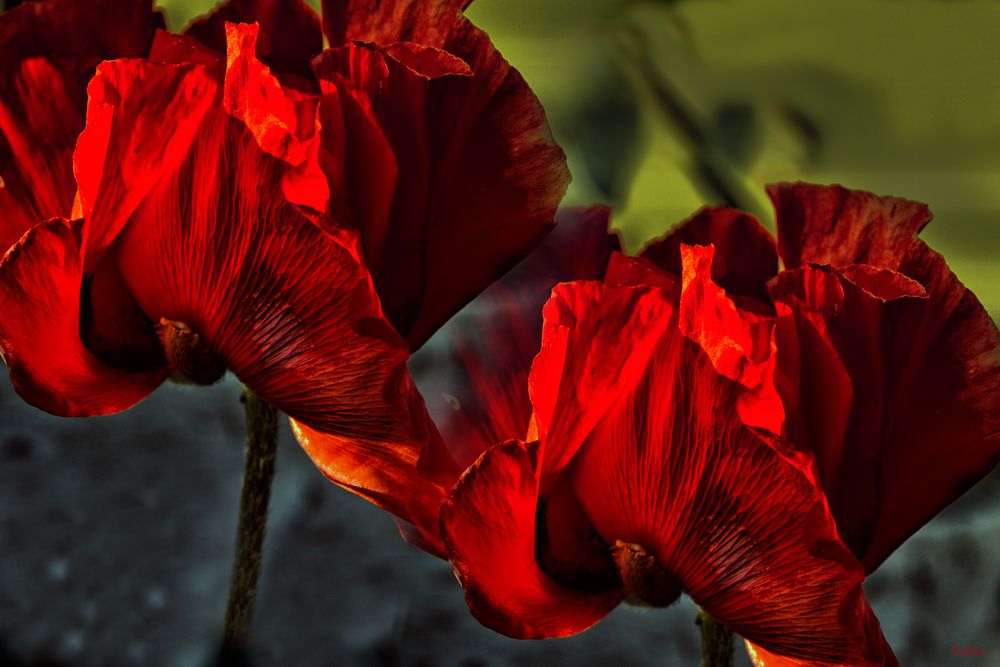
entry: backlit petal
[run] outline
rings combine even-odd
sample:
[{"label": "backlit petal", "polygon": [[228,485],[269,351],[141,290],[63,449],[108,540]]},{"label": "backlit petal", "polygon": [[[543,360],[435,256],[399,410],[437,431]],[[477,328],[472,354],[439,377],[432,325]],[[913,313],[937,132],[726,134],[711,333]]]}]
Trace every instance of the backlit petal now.
[{"label": "backlit petal", "polygon": [[163,367],[140,372],[111,367],[100,360],[86,347],[80,337],[81,287],[83,280],[83,262],[80,244],[81,222],[54,219],[35,226],[9,251],[0,264],[0,309],[5,314],[0,320],[0,342],[16,390],[28,403],[59,416],[87,416],[113,413],[130,407],[154,390],[167,375]]},{"label": "backlit petal", "polygon": [[681,246],[714,246],[715,252],[712,264],[711,279],[731,295],[753,297],[765,303],[769,301],[766,284],[777,272],[778,265],[775,241],[769,232],[750,214],[724,207],[709,207],[702,210],[672,230],[664,237],[650,243],[643,249],[641,256],[655,263],[665,270],[679,276],[682,272]]},{"label": "backlit petal", "polygon": [[100,60],[122,57],[142,57],[147,54],[154,29],[163,24],[161,15],[152,11],[152,2],[125,0],[95,0],[87,3],[74,0],[50,0],[23,4],[0,14],[0,211],[0,250],[4,251],[32,226],[51,217],[69,217],[76,187],[72,170],[73,145],[84,126],[84,114],[87,102],[86,85]]},{"label": "backlit petal", "polygon": [[[347,86],[366,95],[372,112],[393,151],[398,168],[389,219],[354,212],[351,222],[363,232],[367,262],[372,268],[381,300],[392,322],[414,350],[460,308],[530,252],[552,226],[553,215],[569,181],[563,154],[552,139],[539,103],[518,73],[503,60],[484,34],[462,18],[454,24],[440,50],[421,45],[388,45],[385,52],[371,45],[351,44],[327,51],[316,67],[320,78],[339,88]],[[335,156],[342,150],[334,135],[324,132],[325,151]]]},{"label": "backlit petal", "polygon": [[[892,664],[880,634],[868,638],[862,630],[875,621],[860,589],[864,571],[840,540],[822,494],[810,478],[749,430],[737,413],[737,401],[747,388],[721,375],[701,346],[681,335],[676,309],[665,303],[663,311],[674,327],[661,338],[635,389],[621,394],[590,433],[570,468],[576,494],[600,535],[610,544],[618,540],[643,546],[713,618],[773,652],[819,663]],[[591,310],[616,330],[622,326],[608,308],[612,303]]]},{"label": "backlit petal", "polygon": [[226,23],[258,23],[265,37],[264,46],[256,51],[262,62],[278,72],[294,74],[306,78],[312,78],[311,60],[322,51],[322,35],[319,18],[314,10],[302,0],[229,0],[207,16],[197,20],[186,29],[185,34],[192,36],[207,46],[221,53],[225,53],[227,49]]},{"label": "backlit petal", "polygon": [[539,437],[542,443],[540,472],[544,491],[548,490],[604,414],[619,396],[634,390],[660,339],[671,323],[670,308],[661,289],[653,287],[615,287],[596,282],[583,281],[558,285],[543,310],[544,322],[541,349],[532,366],[529,378],[529,390]]},{"label": "backlit petal", "polygon": [[84,229],[85,267],[90,270],[114,240],[138,205],[167,173],[175,169],[185,157],[205,115],[213,102],[218,85],[200,65],[157,65],[144,60],[118,60],[102,63],[88,86],[87,126],[78,141],[74,155],[74,166],[86,225]]},{"label": "backlit petal", "polygon": [[[782,311],[811,342],[798,360],[783,354],[778,375],[794,378],[804,368],[803,377],[782,389],[791,410],[793,401],[803,400],[800,410],[821,410],[807,419],[822,424],[823,437],[809,437],[810,426],[799,430],[797,447],[816,452],[823,483],[844,538],[870,572],[912,533],[996,466],[1000,456],[1000,333],[980,303],[949,270],[943,258],[915,236],[932,216],[923,204],[856,191],[799,184],[773,187],[770,192],[777,208],[780,246],[786,263],[817,262],[833,265],[830,269],[807,268],[778,278],[771,289]],[[831,379],[816,370],[841,365],[853,389],[849,395],[839,372],[838,390],[831,395]]]},{"label": "backlit petal", "polygon": [[466,599],[472,612],[481,623],[501,633],[517,638],[559,637],[580,632],[601,619],[621,600],[623,593],[616,587],[597,592],[583,593],[559,584],[541,568],[536,560],[536,514],[539,501],[538,482],[538,445],[513,441],[493,447],[466,472],[442,506],[442,529],[456,575],[466,591]]}]

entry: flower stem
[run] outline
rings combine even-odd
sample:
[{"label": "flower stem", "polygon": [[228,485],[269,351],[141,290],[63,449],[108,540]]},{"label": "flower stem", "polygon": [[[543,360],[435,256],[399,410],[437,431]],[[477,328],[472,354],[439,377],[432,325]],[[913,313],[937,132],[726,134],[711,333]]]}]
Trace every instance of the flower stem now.
[{"label": "flower stem", "polygon": [[700,626],[701,636],[702,658],[701,667],[733,667],[733,632],[717,622],[703,610],[700,609],[695,623]]},{"label": "flower stem", "polygon": [[224,629],[224,646],[241,647],[253,615],[262,556],[271,486],[274,474],[278,435],[278,411],[248,389],[244,389],[242,400],[245,407],[247,426],[246,462],[241,497],[234,563]]}]

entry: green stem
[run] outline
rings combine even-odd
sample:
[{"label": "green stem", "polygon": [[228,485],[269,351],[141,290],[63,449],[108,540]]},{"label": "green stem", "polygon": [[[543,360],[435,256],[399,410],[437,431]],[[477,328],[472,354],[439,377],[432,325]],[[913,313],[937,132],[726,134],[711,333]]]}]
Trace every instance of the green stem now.
[{"label": "green stem", "polygon": [[702,658],[701,667],[733,667],[733,632],[717,622],[703,610],[699,609],[696,623],[700,628],[701,636]]},{"label": "green stem", "polygon": [[245,408],[247,427],[246,459],[240,507],[234,563],[224,629],[224,644],[234,648],[242,645],[253,615],[261,563],[271,485],[273,479],[278,438],[278,411],[248,389],[244,389],[243,401]]}]

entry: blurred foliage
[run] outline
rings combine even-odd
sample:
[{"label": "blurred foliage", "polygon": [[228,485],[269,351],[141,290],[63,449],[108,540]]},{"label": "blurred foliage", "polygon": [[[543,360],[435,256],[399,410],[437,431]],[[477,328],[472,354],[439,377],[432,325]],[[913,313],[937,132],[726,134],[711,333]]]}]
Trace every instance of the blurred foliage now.
[{"label": "blurred foliage", "polygon": [[640,101],[639,165],[627,167],[631,177],[625,197],[615,196],[617,222],[632,250],[708,202],[735,201],[772,222],[762,185],[780,180],[831,182],[929,202],[937,217],[924,235],[997,317],[1000,308],[1000,3],[986,0],[944,3],[936,0],[827,0],[796,4],[781,0],[698,0],[652,3],[551,1],[541,10],[528,0],[481,0],[469,11],[535,87],[549,111],[557,135],[570,154],[576,180],[569,198],[577,202],[608,198],[604,187],[584,182],[589,171],[580,167],[601,158],[587,154],[595,142],[580,142],[572,121],[598,94],[594,60],[614,59],[630,76],[604,83],[607,97],[619,96],[619,88],[630,86]]},{"label": "blurred foliage", "polygon": [[[996,316],[1000,314],[1000,4],[994,0],[817,0],[795,3],[782,0],[477,0],[467,12],[534,87],[548,112],[555,134],[567,152],[574,177],[568,203],[606,202],[616,206],[616,222],[633,250],[709,202],[737,203],[772,223],[762,185],[780,180],[831,182],[929,202],[938,219],[923,234]],[[193,17],[211,10],[211,0],[159,0],[172,29],[179,30]]]}]

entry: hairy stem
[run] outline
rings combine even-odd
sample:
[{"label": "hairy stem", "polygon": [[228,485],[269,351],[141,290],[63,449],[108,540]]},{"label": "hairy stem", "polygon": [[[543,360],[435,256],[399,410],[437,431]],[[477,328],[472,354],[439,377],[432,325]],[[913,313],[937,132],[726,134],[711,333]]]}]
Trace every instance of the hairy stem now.
[{"label": "hairy stem", "polygon": [[278,438],[278,411],[246,388],[242,400],[245,407],[247,426],[246,462],[241,497],[234,563],[224,629],[224,644],[230,647],[240,646],[244,640],[253,615],[267,521],[267,512],[275,466],[275,461]]},{"label": "hairy stem", "polygon": [[702,667],[733,667],[733,632],[717,622],[703,610],[700,609],[695,623],[700,627],[701,637],[702,659],[701,663]]}]

